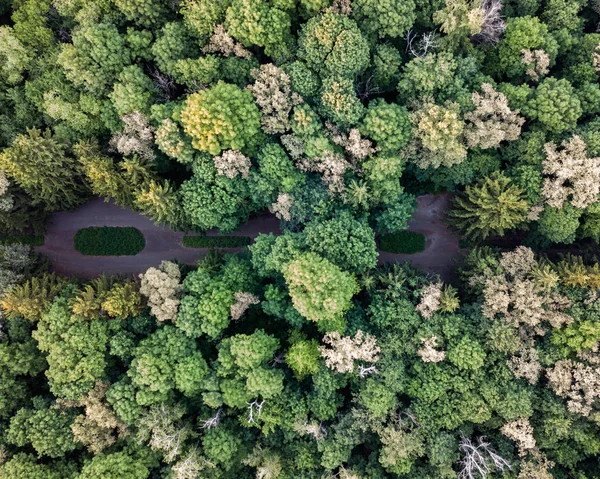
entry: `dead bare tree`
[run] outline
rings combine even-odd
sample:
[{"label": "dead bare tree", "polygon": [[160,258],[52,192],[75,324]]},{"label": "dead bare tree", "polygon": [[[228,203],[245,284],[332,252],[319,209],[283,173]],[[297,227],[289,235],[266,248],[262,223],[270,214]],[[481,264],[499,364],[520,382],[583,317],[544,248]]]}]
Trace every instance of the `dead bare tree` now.
[{"label": "dead bare tree", "polygon": [[248,424],[255,423],[255,418],[257,419],[260,417],[264,403],[266,401],[262,400],[260,403],[257,398],[255,400],[248,404]]},{"label": "dead bare tree", "polygon": [[495,44],[499,42],[506,28],[506,25],[501,13],[503,7],[502,0],[483,0],[480,8],[484,13],[484,20],[480,32],[472,37],[470,38],[477,43],[482,43]]},{"label": "dead bare tree", "polygon": [[458,479],[485,479],[492,471],[503,472],[506,470],[512,470],[511,464],[495,452],[489,443],[485,441],[485,437],[481,436],[476,439],[476,443],[473,443],[470,438],[463,437],[459,445],[459,449],[464,455],[463,459],[459,462],[461,469],[458,475]]},{"label": "dead bare tree", "polygon": [[202,421],[200,421],[200,429],[211,429],[217,427],[219,424],[223,415],[223,413],[222,408],[219,408],[214,416],[206,420]]},{"label": "dead bare tree", "polygon": [[405,39],[407,43],[406,52],[411,54],[412,56],[422,58],[435,49],[438,45],[437,35],[435,30],[421,35],[415,32],[410,28],[405,35]]}]

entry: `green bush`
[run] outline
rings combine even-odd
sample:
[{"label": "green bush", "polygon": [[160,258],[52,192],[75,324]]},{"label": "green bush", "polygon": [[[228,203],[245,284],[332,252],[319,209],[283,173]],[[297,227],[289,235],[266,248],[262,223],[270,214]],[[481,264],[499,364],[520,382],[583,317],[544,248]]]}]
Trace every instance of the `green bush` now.
[{"label": "green bush", "polygon": [[74,243],[76,250],[85,255],[112,256],[135,255],[142,251],[145,246],[145,242],[143,234],[137,229],[132,227],[90,227],[78,230],[74,238]]},{"label": "green bush", "polygon": [[6,245],[19,243],[32,246],[42,246],[44,243],[44,236],[16,235],[11,235],[7,236],[0,236],[0,243]]},{"label": "green bush", "polygon": [[420,252],[425,249],[426,238],[423,234],[410,231],[401,231],[396,233],[386,234],[379,237],[378,241],[379,249],[385,252],[404,254],[412,254]]},{"label": "green bush", "polygon": [[182,242],[184,247],[197,248],[210,248],[214,247],[221,248],[230,248],[241,247],[249,245],[252,241],[250,237],[242,236],[184,236]]}]

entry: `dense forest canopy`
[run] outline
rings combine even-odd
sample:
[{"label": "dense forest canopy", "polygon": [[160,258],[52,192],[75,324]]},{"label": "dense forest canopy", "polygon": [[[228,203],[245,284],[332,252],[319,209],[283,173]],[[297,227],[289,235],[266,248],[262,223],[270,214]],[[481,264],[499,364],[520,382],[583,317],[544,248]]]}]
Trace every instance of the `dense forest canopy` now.
[{"label": "dense forest canopy", "polygon": [[[0,479],[387,479],[600,479],[600,264],[595,256],[600,239],[600,1],[596,0],[0,0]],[[104,275],[91,280],[61,276],[21,238],[42,234],[53,213],[73,210],[98,196],[173,229],[200,234],[214,228],[229,234],[254,215],[270,212],[281,221],[281,235],[261,234],[238,254],[209,250],[194,267],[165,259],[135,278]],[[406,230],[420,194],[452,193],[448,222],[466,247],[449,282],[405,264],[378,264],[378,237]]]}]

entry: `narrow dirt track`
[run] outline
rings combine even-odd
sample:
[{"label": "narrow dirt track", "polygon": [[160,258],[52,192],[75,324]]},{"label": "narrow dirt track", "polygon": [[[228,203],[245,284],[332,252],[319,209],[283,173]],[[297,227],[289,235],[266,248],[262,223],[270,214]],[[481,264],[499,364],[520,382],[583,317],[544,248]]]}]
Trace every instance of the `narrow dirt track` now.
[{"label": "narrow dirt track", "polygon": [[[51,260],[55,272],[64,275],[75,275],[85,278],[95,277],[103,273],[108,274],[134,275],[146,271],[149,267],[158,265],[162,260],[176,260],[192,265],[206,253],[207,249],[184,248],[181,242],[184,233],[157,226],[148,219],[136,212],[118,207],[113,202],[105,202],[100,197],[71,212],[61,212],[54,215],[48,225],[44,246],[34,248]],[[450,279],[453,266],[453,259],[459,255],[458,237],[452,235],[444,223],[444,213],[449,205],[449,195],[425,195],[418,198],[418,207],[409,225],[409,230],[423,233],[427,238],[425,251],[411,255],[396,254],[380,252],[379,262],[411,261],[414,266],[425,271],[438,274],[445,280]],[[145,250],[134,256],[107,257],[103,256],[85,256],[75,250],[73,240],[75,234],[78,230],[89,226],[129,226],[137,228],[143,233],[146,243]],[[266,214],[254,217],[230,235],[255,237],[260,233],[269,233],[280,234],[279,222],[274,216]],[[206,235],[217,235],[217,230],[210,230]],[[236,251],[240,248],[232,248],[225,251]]]}]

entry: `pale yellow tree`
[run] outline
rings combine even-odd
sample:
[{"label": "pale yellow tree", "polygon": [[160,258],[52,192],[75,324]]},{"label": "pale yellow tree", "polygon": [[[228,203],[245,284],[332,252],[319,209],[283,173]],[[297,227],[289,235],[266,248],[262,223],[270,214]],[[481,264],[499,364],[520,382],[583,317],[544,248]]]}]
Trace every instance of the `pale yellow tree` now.
[{"label": "pale yellow tree", "polygon": [[509,106],[507,97],[503,93],[497,92],[489,82],[481,85],[481,93],[476,92],[472,93],[472,102],[476,109],[465,115],[466,126],[465,133],[467,144],[471,149],[477,147],[483,149],[495,148],[499,147],[502,141],[513,141],[519,138],[525,119],[519,115],[519,110],[512,111]]},{"label": "pale yellow tree", "polygon": [[543,162],[543,172],[545,176],[542,192],[545,203],[555,208],[562,208],[565,202],[569,201],[575,208],[585,208],[598,200],[598,196],[600,192],[600,157],[592,158],[588,156],[585,142],[580,136],[575,135],[569,140],[563,140],[561,150],[553,143],[548,143],[544,146],[546,158]]},{"label": "pale yellow tree", "polygon": [[353,372],[355,367],[354,361],[363,361],[369,363],[376,363],[379,358],[380,349],[377,343],[376,337],[369,334],[364,334],[360,329],[353,338],[349,336],[342,337],[337,331],[328,333],[324,336],[323,341],[327,346],[320,346],[321,355],[325,358],[326,366],[340,373],[344,373]]},{"label": "pale yellow tree", "polygon": [[141,280],[140,293],[147,297],[148,303],[151,309],[151,313],[156,317],[157,321],[162,322],[176,319],[180,301],[179,296],[182,290],[181,279],[181,274],[179,268],[175,263],[167,261],[163,261],[158,268],[151,267],[143,274],[139,276]]}]

